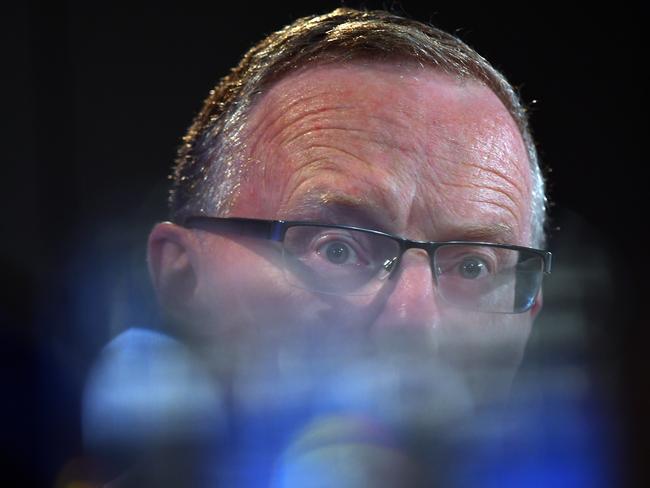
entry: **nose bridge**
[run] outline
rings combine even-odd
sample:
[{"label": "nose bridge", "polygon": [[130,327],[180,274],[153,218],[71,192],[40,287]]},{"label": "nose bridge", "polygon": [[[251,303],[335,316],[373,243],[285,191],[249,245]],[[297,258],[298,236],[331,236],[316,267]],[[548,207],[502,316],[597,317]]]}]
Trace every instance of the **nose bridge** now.
[{"label": "nose bridge", "polygon": [[434,285],[435,279],[432,259],[433,255],[428,246],[420,245],[425,243],[417,243],[417,246],[413,245],[407,248],[403,253],[400,261],[400,265],[394,278],[399,281],[402,280],[405,284],[410,285],[417,283],[422,287],[421,292],[435,292]]},{"label": "nose bridge", "polygon": [[428,248],[425,243],[415,241],[411,241],[402,254],[400,267],[402,270],[407,267],[412,267],[415,265],[430,265],[431,261],[431,255]]},{"label": "nose bridge", "polygon": [[419,264],[422,268],[426,264],[429,268],[430,273],[429,282],[435,284],[437,280],[434,267],[434,254],[437,247],[437,243],[428,241],[408,240],[403,240],[402,245],[398,268],[392,279],[398,279],[403,272],[405,268]]},{"label": "nose bridge", "polygon": [[377,321],[377,327],[433,328],[439,320],[439,312],[430,253],[430,247],[417,242],[411,242],[404,251],[401,257],[399,266],[390,280],[392,282],[383,307]]}]

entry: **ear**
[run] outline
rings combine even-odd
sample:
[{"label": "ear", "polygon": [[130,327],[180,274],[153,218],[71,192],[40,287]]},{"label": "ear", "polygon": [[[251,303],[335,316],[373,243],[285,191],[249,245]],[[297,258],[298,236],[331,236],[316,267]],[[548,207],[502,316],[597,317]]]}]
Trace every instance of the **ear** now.
[{"label": "ear", "polygon": [[543,293],[541,287],[535,299],[535,301],[530,311],[531,315],[531,318],[534,320],[542,309],[543,301]]},{"label": "ear", "polygon": [[156,225],[151,232],[148,241],[148,267],[157,298],[164,310],[174,315],[181,313],[187,309],[194,296],[197,284],[196,267],[197,248],[198,244],[191,231],[169,222],[164,222]]}]

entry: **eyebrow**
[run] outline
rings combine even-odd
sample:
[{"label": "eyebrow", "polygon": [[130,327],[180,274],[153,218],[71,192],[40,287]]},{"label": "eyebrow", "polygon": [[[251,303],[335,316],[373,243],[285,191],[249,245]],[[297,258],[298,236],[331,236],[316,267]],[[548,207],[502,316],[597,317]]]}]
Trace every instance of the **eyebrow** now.
[{"label": "eyebrow", "polygon": [[348,194],[330,190],[320,191],[308,192],[288,213],[291,219],[299,219],[318,220],[324,223],[355,225],[369,225],[378,230],[389,230],[391,223],[397,219],[393,208],[385,202],[378,202],[374,199],[365,195],[360,197],[353,197]]},{"label": "eyebrow", "polygon": [[514,244],[516,240],[516,233],[513,227],[504,223],[496,223],[484,225],[471,225],[456,227],[453,232],[455,236],[459,236],[459,240],[463,240],[481,242],[488,242],[500,244]]}]

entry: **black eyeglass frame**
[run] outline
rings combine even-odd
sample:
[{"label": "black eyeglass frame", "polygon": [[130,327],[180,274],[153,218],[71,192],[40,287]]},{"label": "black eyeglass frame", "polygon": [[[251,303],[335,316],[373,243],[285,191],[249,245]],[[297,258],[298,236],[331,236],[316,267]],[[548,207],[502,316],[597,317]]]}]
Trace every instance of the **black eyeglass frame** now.
[{"label": "black eyeglass frame", "polygon": [[[261,238],[282,243],[288,228],[299,226],[315,226],[327,228],[358,231],[385,237],[393,240],[399,244],[399,254],[392,268],[397,269],[404,253],[410,249],[421,249],[427,252],[433,267],[435,251],[440,247],[450,245],[477,245],[517,251],[523,251],[535,254],[542,258],[543,265],[542,270],[544,274],[551,274],[552,253],[545,250],[522,246],[487,242],[455,240],[451,241],[421,241],[409,239],[380,231],[354,226],[334,224],[327,224],[311,221],[264,220],[260,219],[233,217],[216,217],[199,215],[185,217],[180,225],[187,228],[199,228],[210,231],[209,226],[214,225],[233,224],[239,226],[238,234],[248,237]],[[433,270],[434,281],[436,277],[435,269]]]}]

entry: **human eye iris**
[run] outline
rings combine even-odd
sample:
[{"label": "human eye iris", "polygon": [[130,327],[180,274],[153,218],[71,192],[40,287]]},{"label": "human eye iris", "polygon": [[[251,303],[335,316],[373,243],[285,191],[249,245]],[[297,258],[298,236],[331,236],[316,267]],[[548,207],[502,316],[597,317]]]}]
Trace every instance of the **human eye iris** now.
[{"label": "human eye iris", "polygon": [[324,256],[327,260],[333,264],[347,264],[351,262],[356,262],[357,258],[357,254],[350,244],[339,239],[330,241],[323,244],[318,248],[318,253]]},{"label": "human eye iris", "polygon": [[477,257],[464,257],[458,265],[458,272],[460,276],[466,279],[476,279],[483,276],[490,271],[485,261]]}]

